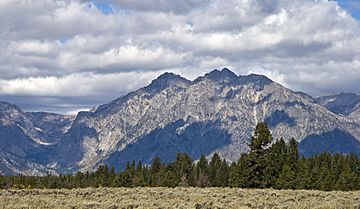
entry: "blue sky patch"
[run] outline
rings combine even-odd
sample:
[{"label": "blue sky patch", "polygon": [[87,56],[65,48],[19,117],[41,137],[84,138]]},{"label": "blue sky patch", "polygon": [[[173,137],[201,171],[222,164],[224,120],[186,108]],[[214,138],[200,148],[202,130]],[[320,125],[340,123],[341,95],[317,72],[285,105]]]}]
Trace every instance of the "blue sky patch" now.
[{"label": "blue sky patch", "polygon": [[114,12],[111,6],[110,5],[103,2],[97,1],[92,1],[97,8],[102,11],[102,13],[106,14],[110,14],[114,13]]},{"label": "blue sky patch", "polygon": [[360,20],[360,0],[337,0],[337,1],[341,7],[342,7],[346,10],[355,18],[359,20]]}]

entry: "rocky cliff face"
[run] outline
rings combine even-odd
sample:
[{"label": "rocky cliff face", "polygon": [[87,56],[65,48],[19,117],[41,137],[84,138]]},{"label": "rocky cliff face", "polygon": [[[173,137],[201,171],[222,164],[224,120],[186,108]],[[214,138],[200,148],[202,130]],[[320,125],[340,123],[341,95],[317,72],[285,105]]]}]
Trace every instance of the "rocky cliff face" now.
[{"label": "rocky cliff face", "polygon": [[61,115],[52,113],[40,112],[28,112],[24,114],[32,123],[36,128],[36,129],[44,134],[47,141],[51,143],[55,143],[61,140],[64,134],[65,133],[70,129],[72,121],[74,120],[76,116],[70,115]]},{"label": "rocky cliff face", "polygon": [[[46,164],[45,156],[49,152],[50,148],[60,141],[61,137],[64,133],[60,134],[61,130],[68,126],[71,120],[71,116],[63,116],[54,114],[40,113],[25,113],[17,106],[4,102],[0,102],[0,174],[8,175],[13,174],[38,175],[43,175],[49,173],[57,173]],[[46,116],[46,115],[54,117],[52,118]],[[36,117],[40,115],[43,117]]]},{"label": "rocky cliff face", "polygon": [[[275,139],[282,137],[289,139],[293,137],[300,142],[300,150],[303,155],[309,155],[323,151],[338,152],[353,152],[360,155],[360,125],[355,119],[335,113],[330,111],[310,96],[300,92],[294,92],[280,85],[261,75],[238,76],[226,68],[220,71],[215,70],[203,76],[191,81],[171,73],[165,73],[153,81],[150,85],[121,97],[105,105],[101,105],[92,111],[79,113],[67,132],[57,139],[54,145],[47,145],[47,152],[42,152],[44,159],[41,165],[55,170],[60,173],[81,170],[92,170],[102,163],[106,163],[119,169],[123,167],[127,161],[140,160],[145,163],[149,163],[154,156],[159,156],[165,161],[173,160],[176,152],[188,152],[195,160],[202,154],[211,155],[215,152],[230,161],[237,160],[241,153],[248,150],[248,145],[254,126],[261,121],[267,121]],[[45,132],[52,129],[45,125],[33,122]],[[52,143],[52,141],[41,139],[45,143]]]},{"label": "rocky cliff face", "polygon": [[342,94],[326,96],[316,98],[317,102],[321,103],[320,104],[328,109],[333,112],[354,118],[360,121],[360,95],[359,95],[352,93],[340,93]]}]

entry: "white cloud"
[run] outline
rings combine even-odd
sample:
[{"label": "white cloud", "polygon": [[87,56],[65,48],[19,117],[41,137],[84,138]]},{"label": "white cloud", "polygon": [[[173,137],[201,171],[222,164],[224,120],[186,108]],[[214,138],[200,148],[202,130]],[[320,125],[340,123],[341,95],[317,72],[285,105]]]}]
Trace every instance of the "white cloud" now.
[{"label": "white cloud", "polygon": [[150,83],[151,80],[155,78],[158,73],[150,72],[146,73],[132,72],[127,73],[99,74],[88,73],[72,74],[62,77],[56,77],[52,76],[46,77],[32,77],[19,79],[5,80],[0,80],[0,95],[16,95],[47,96],[78,97],[83,96],[97,96],[100,94],[112,94],[118,96],[128,93],[130,91],[134,90]]},{"label": "white cloud", "polygon": [[47,55],[56,51],[59,47],[59,43],[44,42],[37,40],[27,40],[23,41],[14,41],[10,43],[9,48],[13,53],[16,53],[24,55],[37,56]]},{"label": "white cloud", "polygon": [[185,0],[179,1],[157,0],[144,0],[140,1],[128,0],[111,0],[107,2],[109,2],[123,9],[128,9],[138,11],[149,11],[164,12],[183,13],[187,13],[199,7],[205,6],[207,4],[211,3],[211,0]]},{"label": "white cloud", "polygon": [[167,68],[169,69],[175,66],[183,64],[186,60],[186,54],[178,53],[162,47],[143,47],[132,45],[125,45],[114,48],[110,48],[103,52],[97,53],[90,53],[84,52],[80,53],[68,51],[61,53],[58,58],[61,66],[66,69],[71,69],[80,71],[84,70],[91,71],[94,69],[100,72],[124,71],[139,70],[143,71],[147,70],[151,70],[155,71]]},{"label": "white cloud", "polygon": [[[101,102],[101,98],[115,98],[119,95],[143,85],[163,71],[174,71],[192,79],[213,68],[229,67],[241,75],[250,72],[262,73],[287,86],[296,90],[302,90],[315,95],[346,91],[360,92],[360,86],[356,84],[360,79],[360,47],[360,32],[359,21],[354,19],[334,1],[318,0],[215,0],[178,1],[148,0],[143,1],[113,0],[101,1],[102,4],[111,4],[112,13],[106,14],[96,4],[86,0],[37,0],[32,1],[12,0],[1,0],[0,5],[0,95],[24,95],[62,97],[65,93],[72,97],[91,95],[94,101]],[[83,105],[73,109],[82,109]],[[116,87],[116,91],[109,90]]]}]

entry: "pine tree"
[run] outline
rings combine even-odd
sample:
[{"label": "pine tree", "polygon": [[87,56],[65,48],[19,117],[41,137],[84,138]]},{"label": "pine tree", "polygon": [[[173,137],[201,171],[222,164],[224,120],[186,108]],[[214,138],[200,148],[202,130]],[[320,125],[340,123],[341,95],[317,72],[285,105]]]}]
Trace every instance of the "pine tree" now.
[{"label": "pine tree", "polygon": [[249,158],[249,168],[252,175],[249,184],[250,187],[255,188],[262,188],[266,187],[265,170],[266,166],[268,153],[268,149],[273,139],[269,129],[266,123],[261,122],[256,126],[254,134],[251,139],[251,143],[249,145],[250,149]]},{"label": "pine tree", "polygon": [[239,178],[238,171],[238,167],[236,162],[232,162],[229,168],[229,186],[232,187],[236,187],[237,185],[237,179]]},{"label": "pine tree", "polygon": [[296,185],[296,176],[295,172],[291,169],[289,165],[284,165],[278,179],[277,180],[275,186],[275,188],[280,189],[295,189]]},{"label": "pine tree", "polygon": [[117,185],[121,186],[122,187],[133,187],[133,179],[135,171],[135,170],[132,164],[129,163],[131,162],[127,162],[125,170],[119,174],[117,181]]},{"label": "pine tree", "polygon": [[[189,180],[192,170],[192,160],[189,155],[188,155],[185,153],[178,153],[176,156],[176,160],[172,163],[172,167],[173,167],[176,178],[179,182],[183,183],[183,185],[187,184],[187,185],[189,184]],[[186,180],[186,184],[185,182]]]},{"label": "pine tree", "polygon": [[359,174],[356,170],[353,170],[354,168],[353,162],[351,161],[355,160],[350,158],[352,157],[343,157],[344,159],[344,166],[342,171],[339,176],[338,180],[335,186],[335,189],[345,191],[349,191],[354,190],[359,188],[360,181]]},{"label": "pine tree", "polygon": [[299,189],[309,189],[311,184],[311,171],[309,165],[309,160],[307,160],[307,159],[303,157],[299,159],[298,166],[298,174],[296,177],[297,184],[296,188]]},{"label": "pine tree", "polygon": [[85,176],[82,172],[78,171],[75,176],[75,186],[76,188],[81,187],[83,188],[85,185]]},{"label": "pine tree", "polygon": [[264,177],[265,183],[264,187],[268,188],[273,187],[274,187],[277,180],[278,179],[283,166],[286,162],[287,154],[287,149],[285,141],[281,138],[273,144],[269,149],[268,151],[268,155],[266,159],[266,166],[264,172]]},{"label": "pine tree", "polygon": [[218,175],[219,173],[218,178],[219,183],[220,181],[220,186],[225,187],[227,187],[229,184],[229,178],[230,172],[229,167],[225,159],[224,159],[221,164],[220,171],[219,169]]},{"label": "pine tree", "polygon": [[199,160],[197,164],[194,166],[193,171],[194,184],[193,184],[194,186],[205,187],[209,186],[208,168],[208,162],[205,156],[203,155],[202,155]]},{"label": "pine tree", "polygon": [[[171,187],[173,188],[179,185],[179,182],[177,178],[175,172],[174,174],[171,170],[167,170],[164,176],[164,178],[162,182],[161,186]],[[182,185],[185,186],[185,185],[186,184]]]},{"label": "pine tree", "polygon": [[221,170],[221,166],[222,162],[218,154],[216,153],[215,153],[212,158],[209,164],[208,171],[209,179],[211,186],[215,187],[220,186],[221,186],[221,183],[219,177]]},{"label": "pine tree", "polygon": [[150,184],[151,186],[155,186],[159,184],[159,179],[157,179],[158,175],[158,173],[159,173],[162,166],[161,159],[158,157],[154,157],[156,158],[153,158],[150,170],[151,176],[150,180]]},{"label": "pine tree", "polygon": [[144,172],[143,174],[143,169],[141,161],[139,161],[136,167],[136,169],[132,179],[132,185],[135,187],[141,187],[145,186],[146,182],[145,181]]},{"label": "pine tree", "polygon": [[238,162],[235,166],[233,165],[232,164],[232,168],[230,171],[230,178],[229,182],[230,186],[235,187],[248,188],[252,186],[252,184],[251,182],[253,177],[251,176],[253,175],[250,168],[251,165],[248,163],[250,162],[249,155],[245,153],[242,153],[240,157]]},{"label": "pine tree", "polygon": [[294,172],[296,172],[298,168],[297,169],[298,165],[297,165],[299,157],[297,143],[295,139],[293,138],[292,138],[289,143],[288,154],[287,163],[291,168]]}]

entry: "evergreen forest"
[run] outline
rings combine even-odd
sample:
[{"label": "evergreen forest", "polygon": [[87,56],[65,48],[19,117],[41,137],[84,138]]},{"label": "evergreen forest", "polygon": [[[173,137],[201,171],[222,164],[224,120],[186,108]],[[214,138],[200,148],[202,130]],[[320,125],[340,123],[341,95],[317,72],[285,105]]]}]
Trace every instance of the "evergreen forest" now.
[{"label": "evergreen forest", "polygon": [[266,123],[259,123],[256,127],[249,146],[249,152],[243,153],[237,162],[230,163],[221,158],[215,153],[210,160],[203,156],[195,163],[187,153],[177,153],[174,161],[169,163],[163,163],[160,158],[155,157],[150,165],[144,165],[140,162],[128,162],[124,170],[118,172],[106,165],[102,165],[94,172],[88,172],[56,176],[52,175],[44,176],[0,176],[0,189],[17,189],[48,188],[46,189],[97,187],[175,187],[179,186],[202,187],[230,187],[253,188],[296,189],[309,189],[329,191],[334,190],[348,191],[353,190],[360,190],[360,160],[354,154],[335,154],[323,153],[307,158],[299,156],[296,139],[292,139],[287,143],[281,137],[275,143]]}]

